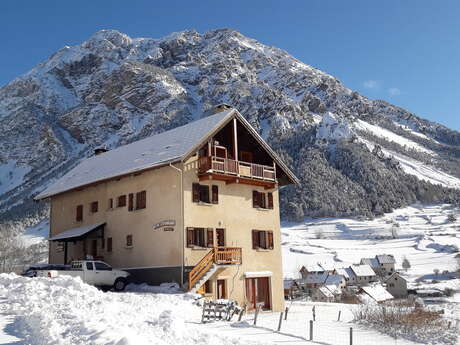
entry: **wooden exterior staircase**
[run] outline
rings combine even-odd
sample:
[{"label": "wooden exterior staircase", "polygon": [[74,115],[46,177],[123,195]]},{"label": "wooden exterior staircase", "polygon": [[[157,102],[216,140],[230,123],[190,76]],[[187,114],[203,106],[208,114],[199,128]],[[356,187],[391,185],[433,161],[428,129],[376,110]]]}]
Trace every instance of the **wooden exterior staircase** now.
[{"label": "wooden exterior staircase", "polygon": [[237,265],[242,263],[242,250],[238,247],[214,247],[199,261],[189,273],[189,292],[195,293],[217,270],[220,267],[228,265]]}]

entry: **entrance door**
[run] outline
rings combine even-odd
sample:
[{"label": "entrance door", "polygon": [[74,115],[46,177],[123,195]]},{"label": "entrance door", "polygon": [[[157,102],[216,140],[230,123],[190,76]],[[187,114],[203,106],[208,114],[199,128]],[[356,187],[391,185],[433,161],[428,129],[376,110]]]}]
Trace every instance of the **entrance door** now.
[{"label": "entrance door", "polygon": [[262,309],[267,310],[271,309],[270,302],[270,298],[269,277],[260,277],[258,278],[246,278],[246,296],[250,304],[249,307],[254,310],[258,305],[261,305]]},{"label": "entrance door", "polygon": [[91,247],[90,256],[91,254],[94,260],[97,256],[97,240],[95,239],[94,238],[91,242]]},{"label": "entrance door", "polygon": [[217,281],[217,299],[225,299],[227,298],[226,291],[226,280],[222,279],[218,280]]}]

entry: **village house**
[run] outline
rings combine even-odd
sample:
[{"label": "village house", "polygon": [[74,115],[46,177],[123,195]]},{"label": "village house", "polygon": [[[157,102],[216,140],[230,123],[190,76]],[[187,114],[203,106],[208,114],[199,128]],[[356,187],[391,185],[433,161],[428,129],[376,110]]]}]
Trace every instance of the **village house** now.
[{"label": "village house", "polygon": [[334,270],[334,274],[343,276],[345,281],[346,286],[350,286],[357,285],[357,277],[351,268],[352,267],[348,267],[344,268],[338,268]]},{"label": "village house", "polygon": [[302,291],[299,284],[293,279],[284,279],[284,295],[285,299],[293,299],[301,295]]},{"label": "village house", "polygon": [[399,273],[395,272],[389,276],[385,281],[387,291],[396,298],[403,298],[407,297],[408,293],[407,287],[407,283],[406,279],[402,277]]},{"label": "village house", "polygon": [[384,276],[392,274],[395,270],[395,264],[396,262],[393,255],[384,254],[382,255],[376,255],[375,258],[362,258],[359,264],[365,265],[369,265],[373,269],[376,274],[380,276]]},{"label": "village house", "polygon": [[53,264],[67,263],[73,259],[96,258],[129,272],[133,281],[154,284],[175,281],[187,290],[201,292],[212,298],[230,298],[251,309],[259,305],[265,310],[282,311],[284,303],[278,191],[280,186],[299,182],[296,177],[237,110],[226,106],[219,106],[215,114],[188,124],[106,152],[102,149],[95,155],[83,161],[35,198],[50,200],[49,262]]},{"label": "village house", "polygon": [[325,273],[324,269],[317,264],[314,264],[310,265],[302,266],[299,272],[300,272],[302,279],[306,279],[308,275],[313,274],[321,274]]},{"label": "village house", "polygon": [[328,302],[334,302],[335,298],[334,294],[325,286],[322,286],[317,288],[313,289],[311,297],[313,298],[311,299],[315,301]]},{"label": "village house", "polygon": [[371,282],[373,282],[377,280],[375,272],[372,269],[369,265],[352,265],[350,267],[356,277],[356,285],[361,286],[367,285]]},{"label": "village house", "polygon": [[393,299],[393,295],[392,295],[380,284],[373,284],[373,285],[361,287],[357,295],[358,300],[362,303],[366,304],[375,303],[379,304]]}]

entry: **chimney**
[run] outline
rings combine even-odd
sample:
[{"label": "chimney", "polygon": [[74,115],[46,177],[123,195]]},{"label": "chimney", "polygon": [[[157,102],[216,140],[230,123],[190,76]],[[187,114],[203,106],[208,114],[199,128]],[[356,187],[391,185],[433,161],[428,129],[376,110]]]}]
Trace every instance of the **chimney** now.
[{"label": "chimney", "polygon": [[94,155],[96,156],[106,152],[109,151],[106,147],[97,147],[99,148],[95,148],[94,151]]},{"label": "chimney", "polygon": [[214,114],[231,109],[233,108],[229,105],[224,103],[216,105],[213,109],[213,114]]}]

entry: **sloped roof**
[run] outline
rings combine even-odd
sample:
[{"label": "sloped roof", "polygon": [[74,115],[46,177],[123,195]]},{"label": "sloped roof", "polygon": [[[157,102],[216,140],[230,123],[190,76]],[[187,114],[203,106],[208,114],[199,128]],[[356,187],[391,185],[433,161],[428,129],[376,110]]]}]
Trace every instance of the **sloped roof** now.
[{"label": "sloped roof", "polygon": [[313,284],[322,284],[326,281],[328,274],[326,273],[322,273],[320,274],[308,274],[306,278],[306,279],[301,280],[302,283]]},{"label": "sloped roof", "polygon": [[345,268],[338,268],[334,271],[339,275],[341,275],[346,278],[350,278],[356,275],[354,274],[353,270],[349,267]]},{"label": "sloped roof", "polygon": [[333,293],[325,286],[322,286],[317,289],[317,290],[322,293],[325,297],[334,297]]},{"label": "sloped roof", "polygon": [[176,162],[183,161],[196,151],[200,145],[212,135],[219,130],[235,116],[241,122],[272,157],[277,164],[293,183],[299,182],[296,177],[252,127],[236,109],[229,109],[176,128],[117,148],[101,154],[93,156],[82,161],[57,181],[36,196],[35,199],[42,199],[74,189],[113,178]]},{"label": "sloped roof", "polygon": [[372,268],[368,265],[352,265],[354,266],[350,266],[356,276],[375,276],[375,273]]},{"label": "sloped roof", "polygon": [[375,258],[362,258],[360,262],[362,264],[368,265],[372,267],[378,268],[380,266],[378,260]]},{"label": "sloped roof", "polygon": [[374,300],[377,302],[380,302],[392,299],[394,298],[382,285],[378,284],[377,285],[367,286],[362,287],[362,290]]},{"label": "sloped roof", "polygon": [[309,272],[324,272],[324,269],[317,264],[313,264],[309,265],[303,266],[301,270],[302,272],[302,269],[306,269]]},{"label": "sloped roof", "polygon": [[400,279],[404,281],[408,281],[397,272],[395,272],[393,273],[385,279],[385,282],[389,281],[391,279],[396,278]]},{"label": "sloped roof", "polygon": [[382,255],[377,255],[376,258],[380,264],[394,264],[395,262],[395,260],[393,256],[391,255],[384,254]]},{"label": "sloped roof", "polygon": [[323,270],[328,271],[333,271],[335,268],[334,264],[333,264],[329,262],[326,262],[322,263],[318,263],[318,264]]},{"label": "sloped roof", "polygon": [[284,279],[283,284],[284,285],[284,289],[289,289],[297,285],[296,281],[293,279]]},{"label": "sloped roof", "polygon": [[325,285],[336,285],[336,286],[341,284],[344,278],[342,275],[336,274],[331,274],[327,276],[325,283]]},{"label": "sloped roof", "polygon": [[103,221],[102,223],[98,223],[86,226],[79,227],[77,228],[73,228],[58,234],[48,239],[50,241],[56,241],[70,239],[77,238],[85,235],[92,231],[97,229],[106,224]]}]

